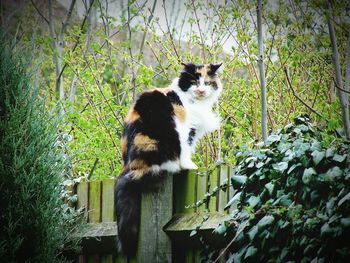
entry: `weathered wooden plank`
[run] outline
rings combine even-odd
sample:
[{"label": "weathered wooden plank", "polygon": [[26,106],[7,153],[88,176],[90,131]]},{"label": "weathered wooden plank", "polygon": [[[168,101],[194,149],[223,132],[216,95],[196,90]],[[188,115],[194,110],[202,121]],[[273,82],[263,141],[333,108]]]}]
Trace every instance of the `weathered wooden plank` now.
[{"label": "weathered wooden plank", "polygon": [[100,263],[113,263],[113,255],[109,254],[111,255],[101,255],[100,259]]},{"label": "weathered wooden plank", "polygon": [[115,179],[107,179],[102,181],[102,222],[111,222],[115,221],[114,202],[114,195]]},{"label": "weathered wooden plank", "polygon": [[147,263],[152,262],[156,263],[159,262],[171,262],[171,242],[169,238],[163,230],[163,226],[171,219],[173,208],[172,202],[173,184],[173,179],[171,175],[167,175],[164,179],[163,185],[157,190],[152,192],[142,193],[141,204],[141,216],[139,240],[138,245],[137,262],[143,262]]},{"label": "weathered wooden plank", "polygon": [[181,173],[174,175],[174,198],[175,213],[191,213],[195,211],[195,209],[193,208],[185,208],[195,203],[196,199],[196,176],[193,171],[187,172],[189,171],[182,171]]},{"label": "weathered wooden plank", "polygon": [[87,238],[94,238],[112,236],[117,236],[117,224],[114,222],[104,222],[100,223],[87,223],[84,228],[80,230],[81,231],[76,234],[80,237]]},{"label": "weathered wooden plank", "polygon": [[80,182],[77,186],[77,196],[78,194],[77,207],[80,208],[85,208],[84,215],[86,219],[88,215],[88,184],[85,180],[84,182]]},{"label": "weathered wooden plank", "polygon": [[95,223],[100,222],[101,220],[101,182],[99,181],[93,181],[89,183],[89,209],[88,222]]},{"label": "weathered wooden plank", "polygon": [[[219,169],[215,169],[209,176],[208,180],[209,182],[209,191],[207,192],[212,193],[213,191],[213,190],[217,188],[219,184],[219,177],[220,171]],[[208,209],[210,212],[214,212],[217,211],[218,195],[218,191],[217,193],[211,196],[209,202]]]},{"label": "weathered wooden plank", "polygon": [[128,262],[126,257],[125,257],[121,255],[117,255],[115,258],[115,263],[132,263],[136,262],[136,258],[135,260],[131,260]]},{"label": "weathered wooden plank", "polygon": [[[225,191],[221,189],[219,190],[218,199],[218,211],[220,212],[224,212],[224,208],[226,205],[228,201],[228,189],[225,189]],[[220,166],[219,181],[219,185],[221,185],[228,182],[229,176],[229,170],[227,166],[226,165],[222,165]]]},{"label": "weathered wooden plank", "polygon": [[87,263],[99,263],[100,261],[99,255],[91,255],[87,256]]},{"label": "weathered wooden plank", "polygon": [[168,233],[174,232],[185,231],[190,231],[194,230],[199,226],[199,230],[211,230],[216,228],[222,221],[231,219],[229,214],[217,212],[213,212],[211,213],[202,213],[182,214],[178,214],[174,215],[170,221],[164,226],[164,231]]},{"label": "weathered wooden plank", "polygon": [[78,263],[86,263],[87,261],[86,256],[84,255],[79,255],[78,258]]},{"label": "weathered wooden plank", "polygon": [[[204,199],[207,191],[207,181],[208,177],[204,175],[201,175],[197,173],[197,183],[196,188],[197,186],[196,195],[196,202],[197,202]],[[207,210],[206,209],[206,204],[202,204],[200,207],[196,208],[196,212],[203,211]]]},{"label": "weathered wooden plank", "polygon": [[[231,186],[229,187],[228,200],[228,201],[233,197],[235,190],[232,185],[231,180],[231,178],[234,174],[234,168],[229,168],[229,183]],[[232,206],[228,209],[228,213],[231,213],[236,207],[237,206]]]}]

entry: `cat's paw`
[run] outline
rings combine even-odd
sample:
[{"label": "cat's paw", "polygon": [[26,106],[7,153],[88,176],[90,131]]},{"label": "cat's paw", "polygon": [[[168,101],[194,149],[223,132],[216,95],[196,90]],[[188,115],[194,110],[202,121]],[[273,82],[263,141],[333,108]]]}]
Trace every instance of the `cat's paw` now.
[{"label": "cat's paw", "polygon": [[194,170],[198,169],[198,166],[190,160],[186,160],[188,161],[182,161],[180,164],[181,168],[185,170]]}]

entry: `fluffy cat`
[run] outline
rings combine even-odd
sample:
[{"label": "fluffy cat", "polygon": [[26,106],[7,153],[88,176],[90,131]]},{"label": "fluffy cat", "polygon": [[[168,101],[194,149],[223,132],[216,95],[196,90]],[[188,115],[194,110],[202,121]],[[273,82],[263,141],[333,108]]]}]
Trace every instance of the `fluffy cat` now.
[{"label": "fluffy cat", "polygon": [[119,250],[130,258],[136,254],[140,215],[140,204],[141,192],[151,189],[168,173],[175,173],[183,169],[198,169],[191,159],[197,141],[207,133],[219,129],[220,119],[212,110],[213,105],[217,101],[222,90],[222,86],[218,74],[221,64],[197,65],[190,63],[185,64],[179,78],[175,79],[170,87],[161,89],[156,89],[142,93],[131,108],[126,118],[123,136],[121,140],[123,160],[123,170],[117,179],[115,200],[118,228]]}]

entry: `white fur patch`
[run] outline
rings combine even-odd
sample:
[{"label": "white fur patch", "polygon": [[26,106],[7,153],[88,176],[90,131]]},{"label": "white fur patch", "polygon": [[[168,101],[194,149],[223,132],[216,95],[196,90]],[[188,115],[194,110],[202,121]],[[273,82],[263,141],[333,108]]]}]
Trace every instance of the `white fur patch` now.
[{"label": "white fur patch", "polygon": [[171,173],[175,173],[179,171],[180,171],[180,167],[178,159],[177,161],[167,161],[163,163],[160,165],[152,165],[152,167],[151,168],[154,173],[159,173],[161,171],[166,171]]}]

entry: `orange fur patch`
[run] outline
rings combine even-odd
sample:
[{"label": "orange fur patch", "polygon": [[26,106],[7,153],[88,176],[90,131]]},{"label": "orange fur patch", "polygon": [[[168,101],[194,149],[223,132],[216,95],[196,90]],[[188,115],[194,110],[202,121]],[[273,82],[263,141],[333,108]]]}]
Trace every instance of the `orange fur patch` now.
[{"label": "orange fur patch", "polygon": [[131,123],[136,121],[136,120],[140,118],[140,115],[132,108],[131,108],[127,115],[125,120],[127,123]]},{"label": "orange fur patch", "polygon": [[127,143],[128,143],[126,135],[125,137],[124,135],[121,139],[121,146],[122,154],[125,154],[127,151]]},{"label": "orange fur patch", "polygon": [[196,72],[201,74],[203,77],[208,76],[209,67],[208,65],[204,65],[203,67],[196,70]]},{"label": "orange fur patch", "polygon": [[156,151],[158,147],[157,146],[157,141],[153,139],[152,139],[146,135],[143,135],[139,133],[139,134],[136,135],[134,139],[134,144],[137,149],[143,151]]},{"label": "orange fur patch", "polygon": [[151,167],[148,166],[144,161],[139,159],[136,159],[129,163],[129,169],[133,171],[133,179],[137,180],[138,179],[139,179],[145,174],[150,171]]},{"label": "orange fur patch", "polygon": [[175,115],[180,121],[181,122],[185,122],[186,118],[186,112],[183,106],[174,104],[173,105]]}]

